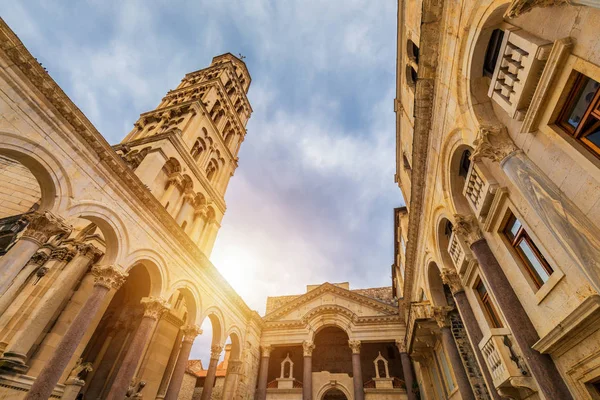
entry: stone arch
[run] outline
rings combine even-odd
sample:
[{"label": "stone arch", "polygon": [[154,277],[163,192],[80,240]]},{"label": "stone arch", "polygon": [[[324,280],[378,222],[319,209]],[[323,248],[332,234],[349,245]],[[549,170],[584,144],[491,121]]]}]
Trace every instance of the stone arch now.
[{"label": "stone arch", "polygon": [[442,164],[442,187],[446,198],[450,198],[449,205],[453,214],[465,214],[470,213],[470,208],[463,194],[463,190],[466,177],[459,176],[459,168],[463,156],[467,150],[472,154],[474,150],[470,143],[474,142],[475,137],[471,131],[463,129],[456,129],[445,139],[440,160]]},{"label": "stone arch", "polygon": [[242,351],[243,337],[240,330],[237,326],[232,326],[227,332],[226,337],[230,338],[231,342],[231,347],[230,360],[241,360]]},{"label": "stone arch", "polygon": [[430,295],[430,300],[434,306],[447,306],[446,296],[444,290],[444,284],[441,278],[441,271],[436,262],[430,261],[427,265],[426,273],[428,278],[427,280],[427,284]]},{"label": "stone arch", "polygon": [[302,318],[309,329],[309,340],[313,342],[318,332],[327,327],[336,327],[342,329],[348,336],[351,340],[353,337],[352,333],[354,324],[354,322],[358,316],[349,309],[339,305],[323,305],[315,308]]},{"label": "stone arch", "polygon": [[336,389],[340,391],[345,395],[348,400],[352,400],[353,398],[352,391],[343,384],[339,382],[332,383],[331,381],[326,383],[318,390],[316,398],[319,400],[323,400],[328,392],[332,390]]},{"label": "stone arch", "polygon": [[447,250],[449,245],[446,231],[448,222],[454,225],[453,217],[450,214],[445,208],[439,208],[434,215],[433,233],[435,246],[437,249],[437,257],[441,262],[441,268],[454,268],[454,265]]},{"label": "stone arch", "polygon": [[462,74],[457,74],[458,97],[459,97],[462,111],[465,111],[475,127],[484,126],[496,126],[501,123],[494,113],[490,98],[486,95],[488,86],[483,75],[483,62],[488,43],[494,28],[503,21],[503,16],[509,5],[510,0],[495,0],[472,11],[470,21],[465,25],[471,27],[462,44],[459,56],[462,60]]},{"label": "stone arch", "polygon": [[174,283],[169,290],[167,295],[165,296],[167,299],[174,295],[178,291],[183,295],[188,314],[187,320],[184,322],[189,325],[194,325],[201,319],[201,302],[200,295],[193,289],[196,285],[192,282],[187,280],[181,280]]},{"label": "stone arch", "polygon": [[159,297],[164,295],[164,290],[165,282],[168,282],[168,275],[164,260],[156,251],[149,249],[139,249],[130,254],[123,263],[128,271],[136,265],[143,265],[150,276],[150,296]]},{"label": "stone arch", "polygon": [[77,203],[65,211],[65,219],[79,218],[88,220],[96,225],[102,233],[105,241],[106,249],[102,262],[106,264],[120,263],[124,254],[126,254],[129,248],[129,239],[125,223],[118,214],[105,204],[90,200],[86,200]]},{"label": "stone arch", "polygon": [[185,174],[184,173],[182,183],[184,190],[194,190],[194,186],[193,181],[189,175]]},{"label": "stone arch", "polygon": [[19,134],[3,130],[0,133],[0,154],[19,162],[29,170],[37,180],[41,193],[40,205],[39,210],[49,210],[58,214],[67,207],[68,201],[72,196],[72,185],[68,175],[61,162],[59,162],[56,156],[39,143],[34,142],[26,138]]},{"label": "stone arch", "polygon": [[212,345],[223,345],[225,338],[226,340],[225,331],[225,320],[223,314],[219,308],[215,306],[211,306],[205,311],[201,320],[202,324],[208,317],[211,323],[213,333],[212,336]]}]

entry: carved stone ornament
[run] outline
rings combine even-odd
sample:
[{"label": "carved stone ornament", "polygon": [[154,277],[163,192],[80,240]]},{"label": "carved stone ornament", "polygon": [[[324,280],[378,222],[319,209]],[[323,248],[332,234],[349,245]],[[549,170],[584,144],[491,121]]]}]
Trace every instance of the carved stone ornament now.
[{"label": "carved stone ornament", "polygon": [[80,243],[76,245],[77,252],[78,254],[88,258],[91,260],[96,260],[102,256],[103,252],[99,249],[90,243]]},{"label": "carved stone ornament", "polygon": [[223,346],[221,345],[215,345],[211,346],[211,359],[219,359],[221,354],[223,350]]},{"label": "carved stone ornament", "polygon": [[492,161],[501,162],[506,158],[519,150],[510,137],[505,127],[481,127],[479,131],[476,139],[473,144],[475,148],[471,157],[474,162],[478,161],[482,158],[490,158]]},{"label": "carved stone ornament", "polygon": [[406,346],[404,341],[402,340],[397,340],[395,343],[397,348],[400,354],[401,353],[406,353]]},{"label": "carved stone ornament", "polygon": [[83,359],[81,357],[71,371],[67,380],[73,383],[79,382],[83,382],[84,373],[93,371],[92,362],[87,362],[83,363]]},{"label": "carved stone ornament", "polygon": [[229,361],[229,363],[227,373],[230,374],[238,374],[238,375],[243,373],[243,362],[239,360],[235,360],[233,361]]},{"label": "carved stone ornament", "polygon": [[264,345],[266,346],[261,346],[261,353],[262,357],[270,357],[270,354],[273,349],[274,348],[270,345]]},{"label": "carved stone ornament", "polygon": [[46,252],[40,251],[34,254],[29,261],[30,264],[35,264],[33,265],[41,266],[49,259],[49,255]]},{"label": "carved stone ornament", "polygon": [[144,309],[144,317],[151,318],[157,320],[164,312],[168,311],[170,307],[168,302],[162,298],[150,297],[143,297],[140,302]]},{"label": "carved stone ornament", "polygon": [[60,234],[70,234],[72,227],[66,223],[63,219],[54,215],[47,211],[45,212],[35,212],[24,217],[29,223],[22,236],[36,241],[41,245],[43,244],[52,236]]},{"label": "carved stone ornament", "polygon": [[185,325],[181,327],[181,329],[184,335],[183,340],[184,342],[193,343],[193,342],[198,335],[201,335],[203,331],[198,326],[194,325]]},{"label": "carved stone ornament", "polygon": [[72,260],[76,253],[73,249],[72,249],[68,247],[62,246],[53,250],[50,255],[50,259],[53,260],[64,261],[68,262]]},{"label": "carved stone ornament", "polygon": [[454,294],[465,290],[462,284],[460,278],[454,269],[447,268],[443,268],[441,271],[441,278],[444,284],[448,285],[453,295]]},{"label": "carved stone ornament", "polygon": [[457,214],[454,216],[455,222],[453,227],[453,231],[459,236],[461,240],[464,240],[467,244],[469,246],[478,241],[483,239],[483,235],[476,219],[473,215],[466,216]]},{"label": "carved stone ornament", "polygon": [[124,271],[120,268],[112,265],[105,266],[94,266],[91,271],[94,277],[94,281],[95,285],[103,286],[109,289],[113,288],[116,290],[118,290],[126,280],[128,273]]},{"label": "carved stone ornament", "polygon": [[315,348],[315,346],[313,342],[311,341],[304,341],[303,344],[303,354],[305,357],[309,357],[312,356],[312,353]]},{"label": "carved stone ornament", "polygon": [[510,19],[515,18],[525,13],[530,11],[536,7],[543,7],[556,6],[571,3],[567,0],[513,0],[505,13],[505,17]]},{"label": "carved stone ornament", "polygon": [[351,349],[353,354],[360,354],[361,341],[359,340],[349,340],[348,342],[349,346]]},{"label": "carved stone ornament", "polygon": [[449,312],[454,308],[450,306],[443,306],[441,307],[433,307],[433,316],[437,323],[440,328],[449,327],[450,325],[450,320],[448,317]]}]

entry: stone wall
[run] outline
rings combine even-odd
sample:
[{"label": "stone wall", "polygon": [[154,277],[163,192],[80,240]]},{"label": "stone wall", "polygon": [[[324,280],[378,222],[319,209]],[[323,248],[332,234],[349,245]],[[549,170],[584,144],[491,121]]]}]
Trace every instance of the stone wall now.
[{"label": "stone wall", "polygon": [[32,173],[24,166],[18,162],[4,156],[0,156],[0,218],[4,218],[10,216],[27,212],[41,197],[40,189],[36,179]]},{"label": "stone wall", "polygon": [[193,375],[186,372],[184,376],[181,388],[178,396],[178,400],[192,400],[194,394],[196,382],[196,377]]}]

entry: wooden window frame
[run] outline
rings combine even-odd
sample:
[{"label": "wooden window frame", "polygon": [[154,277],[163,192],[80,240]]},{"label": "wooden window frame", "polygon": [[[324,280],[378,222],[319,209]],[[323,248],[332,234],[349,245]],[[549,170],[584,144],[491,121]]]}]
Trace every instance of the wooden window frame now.
[{"label": "wooden window frame", "polygon": [[[491,328],[495,328],[495,329],[504,327],[502,320],[499,315],[494,304],[491,299],[487,287],[481,279],[482,278],[478,277],[473,287],[479,301],[486,317]],[[481,284],[485,289],[485,293],[483,296],[478,289]]]},{"label": "wooden window frame", "polygon": [[520,248],[519,244],[524,241],[528,244],[537,260],[543,267],[549,278],[554,273],[554,269],[549,264],[531,237],[527,232],[521,220],[519,222],[521,226],[520,226],[516,234],[511,238],[512,234],[510,229],[518,219],[511,211],[504,226],[503,232],[509,243],[519,257],[521,262],[525,268],[537,289],[540,289],[549,279],[545,282],[541,280],[536,271],[532,270],[529,259],[527,257]]},{"label": "wooden window frame", "polygon": [[596,80],[576,71],[575,72],[577,75],[574,83],[568,93],[567,98],[560,110],[556,123],[560,127],[568,134],[573,137],[579,142],[588,150],[597,157],[600,158],[600,147],[585,138],[583,128],[591,119],[596,119],[600,126],[600,88],[597,89],[581,120],[576,128],[569,124],[567,121],[576,103],[580,99],[577,95],[583,88],[589,79]]}]

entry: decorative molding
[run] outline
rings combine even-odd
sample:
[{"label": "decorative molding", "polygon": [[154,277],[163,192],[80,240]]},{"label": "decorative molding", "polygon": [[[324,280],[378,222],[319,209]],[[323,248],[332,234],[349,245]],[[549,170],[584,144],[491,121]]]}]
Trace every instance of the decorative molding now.
[{"label": "decorative molding", "polygon": [[453,295],[459,292],[464,291],[464,288],[460,279],[456,271],[449,268],[442,268],[441,273],[441,278],[444,284],[448,285]]},{"label": "decorative molding", "polygon": [[221,354],[223,350],[223,345],[218,344],[216,345],[211,346],[211,354],[210,358],[213,359],[219,359]]},{"label": "decorative molding", "polygon": [[46,210],[45,212],[34,212],[23,216],[23,219],[27,221],[28,225],[22,237],[38,242],[40,246],[47,242],[50,237],[59,234],[70,234],[73,228],[65,222],[61,217],[56,216]]},{"label": "decorative molding", "polygon": [[157,321],[159,317],[170,309],[169,303],[165,300],[161,298],[155,297],[143,297],[140,302],[144,309],[144,317],[152,318]]},{"label": "decorative molding", "polygon": [[187,343],[193,343],[195,339],[197,336],[202,334],[203,332],[201,328],[195,325],[185,325],[181,327],[181,330],[184,336],[183,341]]},{"label": "decorative molding", "polygon": [[315,348],[315,344],[311,341],[304,341],[302,345],[303,345],[303,353],[304,357],[308,357],[312,356],[312,353]]},{"label": "decorative molding", "polygon": [[520,150],[511,139],[505,126],[498,127],[496,126],[483,126],[479,129],[477,137],[473,143],[474,149],[470,159],[475,162],[480,161],[481,158],[488,158],[493,161],[500,162],[507,158],[511,155]]},{"label": "decorative molding", "polygon": [[451,327],[451,322],[449,317],[449,313],[453,310],[453,306],[440,306],[438,307],[433,307],[432,309],[433,313],[433,317],[440,328]]},{"label": "decorative molding", "polygon": [[269,358],[272,350],[273,350],[273,346],[269,345],[263,345],[265,346],[261,346],[261,355],[263,358],[265,357]]},{"label": "decorative molding", "polygon": [[85,243],[79,243],[75,245],[78,255],[85,257],[93,261],[98,260],[104,253],[100,250],[90,243],[83,242]]},{"label": "decorative molding", "polygon": [[521,15],[530,11],[534,8],[539,7],[545,7],[562,5],[566,4],[570,4],[570,0],[513,0],[504,15],[505,19],[506,18],[512,19],[521,16]]},{"label": "decorative molding", "polygon": [[128,273],[124,271],[120,268],[112,265],[106,266],[93,266],[91,271],[94,277],[94,281],[95,285],[102,286],[108,289],[115,288],[113,289],[118,290],[126,280]]},{"label": "decorative molding", "polygon": [[561,70],[567,58],[571,52],[574,43],[570,37],[566,37],[555,41],[550,52],[548,59],[543,70],[525,117],[520,129],[520,133],[532,133],[538,130],[539,124],[539,119],[543,110],[543,104],[548,94],[552,88],[555,78]]}]

